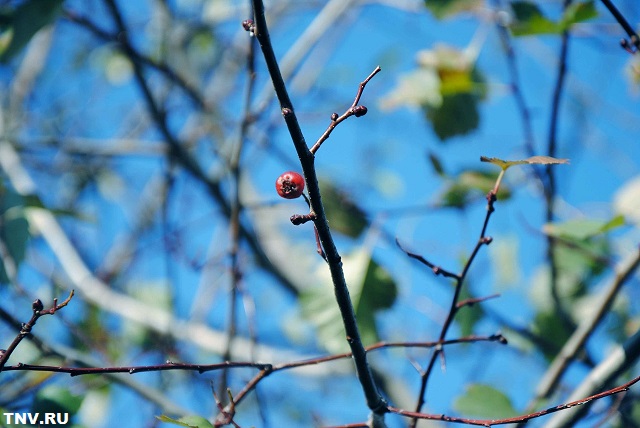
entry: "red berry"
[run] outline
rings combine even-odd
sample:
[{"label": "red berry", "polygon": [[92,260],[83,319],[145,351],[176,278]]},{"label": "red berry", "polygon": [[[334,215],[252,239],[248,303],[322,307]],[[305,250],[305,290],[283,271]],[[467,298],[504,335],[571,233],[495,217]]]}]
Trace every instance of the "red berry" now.
[{"label": "red berry", "polygon": [[305,187],[305,182],[303,177],[299,173],[292,171],[287,171],[279,176],[275,184],[278,194],[282,197],[288,199],[294,199],[300,197]]}]

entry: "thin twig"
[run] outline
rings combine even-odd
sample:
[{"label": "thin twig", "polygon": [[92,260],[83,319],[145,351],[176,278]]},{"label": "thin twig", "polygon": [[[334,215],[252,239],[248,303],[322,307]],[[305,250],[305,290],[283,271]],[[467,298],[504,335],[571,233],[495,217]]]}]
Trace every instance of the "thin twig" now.
[{"label": "thin twig", "polygon": [[381,69],[378,65],[374,70],[364,81],[360,83],[356,96],[351,106],[340,116],[335,113],[332,115],[330,124],[324,133],[323,133],[310,150],[314,155],[323,143],[323,142],[327,140],[335,128],[343,121],[352,116],[359,117],[367,113],[366,107],[358,105],[363,92],[367,84],[375,75],[381,71]]},{"label": "thin twig", "polygon": [[[486,213],[480,235],[474,248],[469,258],[465,264],[460,274],[455,274],[448,271],[446,275],[443,273],[441,268],[437,268],[432,264],[419,256],[411,255],[410,256],[419,260],[432,268],[435,274],[441,274],[455,279],[455,289],[446,319],[442,326],[439,338],[439,342],[444,342],[449,329],[459,309],[466,304],[459,301],[464,281],[473,262],[481,247],[491,243],[492,239],[486,235],[489,222],[492,214],[495,210],[494,205],[496,201],[496,193],[492,190],[487,195],[487,202]],[[426,370],[422,372],[420,388],[418,395],[418,399],[415,408],[415,413],[420,413],[426,401],[426,391],[429,380],[435,364],[439,357],[442,358],[442,363],[444,366],[444,349],[440,346],[432,353]],[[419,418],[412,418],[410,425],[413,428],[416,426]]]},{"label": "thin twig", "polygon": [[8,360],[19,344],[24,338],[28,336],[40,317],[44,315],[53,315],[57,311],[65,307],[70,302],[74,295],[74,291],[72,290],[67,298],[62,303],[58,304],[55,298],[52,307],[45,310],[41,301],[38,299],[33,302],[32,307],[33,313],[31,318],[27,323],[23,323],[20,331],[6,350],[0,352],[0,372],[4,370],[9,370],[5,366]]}]

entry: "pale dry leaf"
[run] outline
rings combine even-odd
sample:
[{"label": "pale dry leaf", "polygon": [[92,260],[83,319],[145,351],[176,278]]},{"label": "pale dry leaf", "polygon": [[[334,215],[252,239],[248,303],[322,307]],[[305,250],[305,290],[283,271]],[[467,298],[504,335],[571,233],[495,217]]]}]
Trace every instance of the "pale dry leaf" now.
[{"label": "pale dry leaf", "polygon": [[492,158],[481,156],[480,160],[483,162],[487,162],[492,163],[500,167],[504,170],[514,165],[529,164],[533,165],[536,164],[540,165],[561,164],[568,164],[570,159],[561,159],[548,156],[533,156],[523,160],[504,160],[497,158]]}]

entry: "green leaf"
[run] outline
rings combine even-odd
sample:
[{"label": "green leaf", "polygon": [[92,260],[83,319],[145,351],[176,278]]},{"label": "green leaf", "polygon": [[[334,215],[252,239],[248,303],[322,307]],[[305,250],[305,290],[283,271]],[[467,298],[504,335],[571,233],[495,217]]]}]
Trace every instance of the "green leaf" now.
[{"label": "green leaf", "polygon": [[545,16],[537,5],[528,1],[513,1],[511,5],[515,18],[515,20],[511,26],[512,33],[516,36],[523,36],[541,34],[559,34],[568,29],[576,23],[583,22],[595,18],[598,14],[593,0],[581,2],[575,2],[569,5],[558,22],[553,21]]},{"label": "green leaf", "polygon": [[332,230],[353,238],[359,237],[369,225],[366,213],[352,200],[348,194],[342,191],[329,182],[321,181],[320,184],[321,193],[326,215]]},{"label": "green leaf", "polygon": [[[365,249],[360,249],[343,257],[345,276],[356,315],[362,341],[365,345],[375,343],[379,340],[375,319],[376,312],[391,307],[395,301],[397,294],[397,287],[393,279],[386,270],[373,260],[369,251]],[[318,328],[318,342],[328,350],[332,352],[343,352],[348,350],[343,323],[329,275],[324,266],[319,276],[325,280],[320,286],[312,288],[302,293],[299,298],[302,314]]]},{"label": "green leaf", "polygon": [[571,220],[560,223],[548,223],[543,226],[543,232],[550,236],[568,239],[585,240],[608,232],[625,224],[625,218],[621,215],[619,215],[608,221],[591,219],[583,219]]},{"label": "green leaf", "polygon": [[400,106],[421,107],[439,139],[443,141],[454,136],[465,135],[477,128],[480,120],[478,104],[487,94],[484,76],[475,67],[476,49],[460,49],[444,45],[438,45],[433,49],[420,51],[417,58],[419,69],[401,77],[400,82],[394,90],[382,100],[381,108],[395,108]]},{"label": "green leaf", "polygon": [[532,330],[537,334],[544,338],[545,346],[539,346],[546,359],[550,361],[556,356],[558,352],[573,333],[565,327],[565,324],[558,312],[552,309],[553,305],[551,302],[549,310],[537,312],[534,319]]},{"label": "green leaf", "polygon": [[[480,303],[475,304],[465,306],[458,311],[455,318],[460,328],[460,334],[463,336],[473,335],[475,324],[484,317],[484,312]],[[468,290],[469,285],[467,281],[461,290],[460,297],[460,301],[474,297]]]},{"label": "green leaf", "polygon": [[593,0],[590,0],[585,2],[576,2],[569,5],[563,15],[560,26],[563,31],[570,28],[573,24],[587,21],[599,16]]},{"label": "green leaf", "polygon": [[[0,237],[16,269],[24,259],[27,243],[30,237],[29,230],[29,226],[23,210],[24,198],[10,189],[3,187],[0,191],[0,207],[2,215],[0,222]],[[0,263],[0,282],[6,283],[10,281],[9,275],[7,272],[7,267],[4,263]]]},{"label": "green leaf", "polygon": [[478,128],[480,120],[477,97],[469,93],[463,93],[452,95],[444,96],[443,101],[441,106],[437,108],[429,107],[425,109],[426,116],[431,123],[436,136],[442,141],[444,141],[455,136],[466,135]]},{"label": "green leaf", "polygon": [[454,15],[464,11],[477,9],[483,6],[481,1],[473,0],[424,0],[425,5],[436,18],[440,19]]},{"label": "green leaf", "polygon": [[38,31],[55,20],[60,13],[63,0],[30,0],[23,3],[12,11],[4,15],[0,29],[0,62],[7,62],[20,52]]},{"label": "green leaf", "polygon": [[454,404],[454,409],[461,414],[470,417],[493,419],[498,418],[508,418],[518,415],[517,411],[513,406],[509,397],[497,389],[491,386],[482,384],[472,384],[466,387],[465,393],[457,399]]},{"label": "green leaf", "polygon": [[537,5],[527,1],[515,1],[510,3],[515,17],[514,21],[511,25],[511,30],[514,36],[522,36],[540,34],[556,34],[561,32],[559,25],[545,17]]},{"label": "green leaf", "polygon": [[[444,191],[439,197],[437,203],[439,206],[446,207],[463,208],[470,203],[485,196],[488,191],[492,189],[499,173],[479,170],[467,170],[452,179],[447,185]],[[498,199],[505,200],[511,198],[511,190],[506,186],[501,186],[498,195]]]},{"label": "green leaf", "polygon": [[174,419],[165,415],[157,416],[156,417],[158,420],[180,426],[192,428],[211,428],[215,427],[205,418],[200,416],[195,415],[191,416],[186,416],[179,419]]},{"label": "green leaf", "polygon": [[32,412],[47,413],[68,413],[71,415],[77,414],[85,396],[72,394],[67,388],[55,385],[50,385],[39,390],[34,400],[31,410]]},{"label": "green leaf", "polygon": [[428,156],[429,160],[434,170],[439,176],[444,177],[447,175],[440,159],[435,153],[429,151]]}]

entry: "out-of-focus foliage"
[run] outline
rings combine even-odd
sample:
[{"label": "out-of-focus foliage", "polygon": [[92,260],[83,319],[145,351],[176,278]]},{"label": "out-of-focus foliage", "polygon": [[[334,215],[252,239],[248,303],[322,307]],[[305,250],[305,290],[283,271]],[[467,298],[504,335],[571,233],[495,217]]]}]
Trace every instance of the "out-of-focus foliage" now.
[{"label": "out-of-focus foliage", "polygon": [[[351,103],[361,81],[379,63],[384,67],[361,94],[369,114],[341,124],[315,155],[324,206],[340,255],[364,345],[384,341],[421,343],[436,341],[451,304],[453,283],[399,252],[396,239],[436,266],[456,274],[468,259],[486,219],[488,192],[499,187],[487,229],[492,246],[481,245],[458,298],[483,300],[460,309],[445,339],[504,333],[509,347],[490,342],[448,345],[428,384],[423,411],[481,418],[504,418],[520,414],[561,349],[600,304],[600,291],[617,278],[620,261],[637,251],[640,202],[638,119],[639,60],[617,46],[624,33],[599,1],[572,1],[563,11],[561,2],[521,1],[427,0],[420,2],[267,2],[270,33],[306,140],[313,141],[326,129],[328,115]],[[4,2],[0,10],[0,167],[0,348],[6,348],[30,315],[35,297],[49,305],[75,287],[79,293],[63,311],[39,321],[8,362],[80,367],[159,365],[169,361],[207,364],[229,360],[281,364],[349,350],[326,261],[319,256],[312,222],[293,227],[289,216],[309,213],[303,198],[285,202],[274,193],[273,180],[282,172],[299,166],[258,46],[240,23],[250,17],[248,2],[209,0],[166,2],[21,0]],[[0,372],[0,412],[68,412],[74,427],[213,426],[213,417],[246,387],[256,368],[201,373],[182,371],[72,377],[37,371]],[[234,408],[239,426],[341,425],[366,419],[368,412],[351,362],[345,360],[274,372]],[[608,353],[640,329],[638,274],[633,271],[605,317],[558,383],[547,405],[560,404]],[[414,410],[418,380],[434,350],[411,346],[370,352],[370,363],[383,393],[395,406]],[[639,418],[635,386],[618,402],[601,401],[593,414],[611,426],[623,428]],[[566,79],[558,107],[558,130],[552,145],[550,126],[561,33],[570,32]],[[615,1],[634,26],[639,20],[635,0]],[[406,426],[406,419],[386,414],[388,427]],[[638,374],[628,367],[611,386]],[[533,426],[547,426],[548,418],[528,422]]]}]

